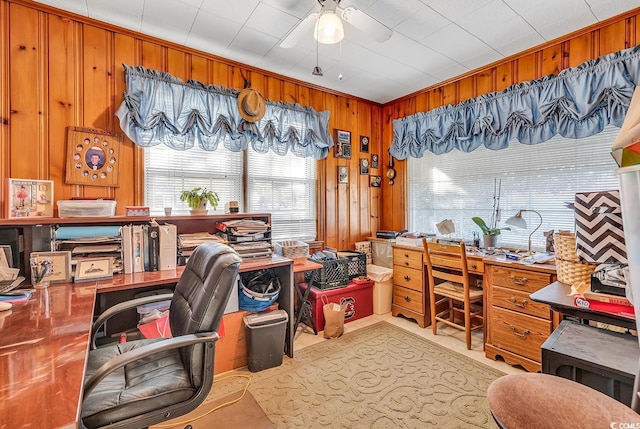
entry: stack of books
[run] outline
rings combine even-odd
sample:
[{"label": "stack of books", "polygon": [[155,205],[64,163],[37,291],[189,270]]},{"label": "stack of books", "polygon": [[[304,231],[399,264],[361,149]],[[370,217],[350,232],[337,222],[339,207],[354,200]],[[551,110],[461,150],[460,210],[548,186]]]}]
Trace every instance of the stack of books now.
[{"label": "stack of books", "polygon": [[261,220],[247,219],[240,219],[236,220],[230,220],[216,223],[216,227],[220,232],[227,239],[230,246],[236,250],[243,259],[250,259],[272,257],[271,240],[271,228],[269,224]]},{"label": "stack of books", "polygon": [[207,242],[218,242],[226,244],[226,240],[216,235],[206,232],[196,232],[192,233],[178,234],[177,244],[178,242],[178,255],[179,265],[186,265],[188,259],[198,245]]},{"label": "stack of books", "polygon": [[585,291],[583,294],[574,296],[574,302],[576,306],[588,308],[605,313],[634,319],[635,317],[633,304],[626,298],[615,295]]}]

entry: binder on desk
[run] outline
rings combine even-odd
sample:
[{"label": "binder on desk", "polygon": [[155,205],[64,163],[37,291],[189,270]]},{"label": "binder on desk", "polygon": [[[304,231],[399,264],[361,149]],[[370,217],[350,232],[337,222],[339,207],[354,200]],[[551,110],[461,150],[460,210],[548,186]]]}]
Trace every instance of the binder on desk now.
[{"label": "binder on desk", "polygon": [[158,260],[159,264],[159,270],[172,270],[176,268],[177,252],[177,230],[176,225],[168,224],[158,226],[159,236],[159,256]]},{"label": "binder on desk", "polygon": [[127,274],[133,273],[133,257],[132,234],[132,225],[124,225],[121,229],[122,250],[123,258],[123,265],[124,273]]},{"label": "binder on desk", "polygon": [[143,230],[142,225],[132,225],[132,242],[133,272],[144,272],[144,262],[143,239]]}]

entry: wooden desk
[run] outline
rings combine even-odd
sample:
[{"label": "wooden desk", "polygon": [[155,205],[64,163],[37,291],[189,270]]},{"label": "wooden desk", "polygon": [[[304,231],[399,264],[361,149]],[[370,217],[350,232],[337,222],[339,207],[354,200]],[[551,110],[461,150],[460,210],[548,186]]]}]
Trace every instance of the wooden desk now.
[{"label": "wooden desk", "polygon": [[[40,428],[76,428],[80,418],[82,390],[86,357],[89,351],[90,335],[96,297],[111,292],[133,290],[137,287],[157,286],[177,282],[184,268],[180,267],[174,271],[137,273],[126,275],[117,274],[109,281],[72,284],[54,284],[45,289],[37,289],[27,301],[16,303],[10,311],[0,313],[0,427],[10,429],[24,427]],[[285,341],[288,356],[293,358],[293,260],[274,255],[271,259],[259,259],[241,262],[239,272],[245,272],[272,267],[280,279],[282,287],[278,305],[290,315]]]},{"label": "wooden desk", "polygon": [[[595,310],[589,308],[579,307],[574,304],[574,297],[569,295],[571,286],[557,281],[531,294],[530,298],[534,301],[549,305],[556,312],[577,317],[581,319],[591,320],[622,327],[629,329],[636,329],[636,323],[634,318],[627,317],[619,315],[605,313]],[[560,323],[555,324],[554,328]]]},{"label": "wooden desk", "polygon": [[86,356],[89,349],[89,337],[92,321],[96,288],[95,282],[75,285],[53,285],[48,288],[36,290],[28,301],[17,303],[7,312],[0,313],[0,427],[7,428],[76,428],[79,417]]}]

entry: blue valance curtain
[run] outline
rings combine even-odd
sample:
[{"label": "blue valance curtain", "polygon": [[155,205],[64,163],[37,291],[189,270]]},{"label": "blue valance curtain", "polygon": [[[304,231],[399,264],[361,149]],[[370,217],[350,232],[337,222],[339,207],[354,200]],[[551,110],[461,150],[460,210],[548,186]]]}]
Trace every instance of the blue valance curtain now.
[{"label": "blue valance curtain", "polygon": [[329,111],[317,112],[313,109],[296,104],[266,101],[265,117],[254,123],[247,122],[240,116],[237,106],[237,97],[240,91],[202,83],[191,80],[184,82],[168,73],[147,69],[141,66],[134,67],[123,65],[125,70],[126,88],[123,102],[116,112],[122,129],[134,143],[146,147],[162,144],[176,150],[187,150],[198,144],[203,150],[214,151],[221,142],[230,151],[242,151],[251,146],[256,152],[266,153],[270,150],[283,156],[289,151],[300,157],[312,157],[318,160],[325,158],[334,143],[328,128]]},{"label": "blue valance curtain", "polygon": [[549,75],[540,79],[511,86],[501,92],[491,93],[454,105],[443,106],[425,113],[419,113],[393,121],[393,140],[390,150],[391,155],[399,159],[422,157],[427,150],[440,155],[456,149],[469,153],[482,145],[494,150],[505,149],[513,138],[523,144],[535,144],[543,142],[557,134],[569,138],[581,138],[600,133],[608,123],[621,127],[635,88],[640,80],[640,45],[630,49],[621,51],[586,62],[577,67],[564,70],[557,75]]}]

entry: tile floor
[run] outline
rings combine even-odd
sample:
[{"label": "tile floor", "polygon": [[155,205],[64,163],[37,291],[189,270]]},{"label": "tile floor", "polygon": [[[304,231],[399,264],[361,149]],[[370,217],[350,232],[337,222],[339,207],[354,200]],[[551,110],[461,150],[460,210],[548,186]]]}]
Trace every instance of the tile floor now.
[{"label": "tile floor", "polygon": [[[507,374],[525,372],[522,368],[509,365],[500,360],[494,361],[485,357],[482,345],[482,331],[474,332],[472,338],[472,350],[467,350],[463,331],[448,326],[438,327],[438,335],[433,335],[431,326],[424,328],[419,327],[415,321],[401,317],[393,317],[390,312],[382,315],[375,314],[345,324],[345,333],[382,321],[386,321],[406,330],[474,359]],[[307,346],[328,340],[323,338],[321,331],[315,336],[312,330],[301,323],[296,334],[294,342],[294,352]]]}]

